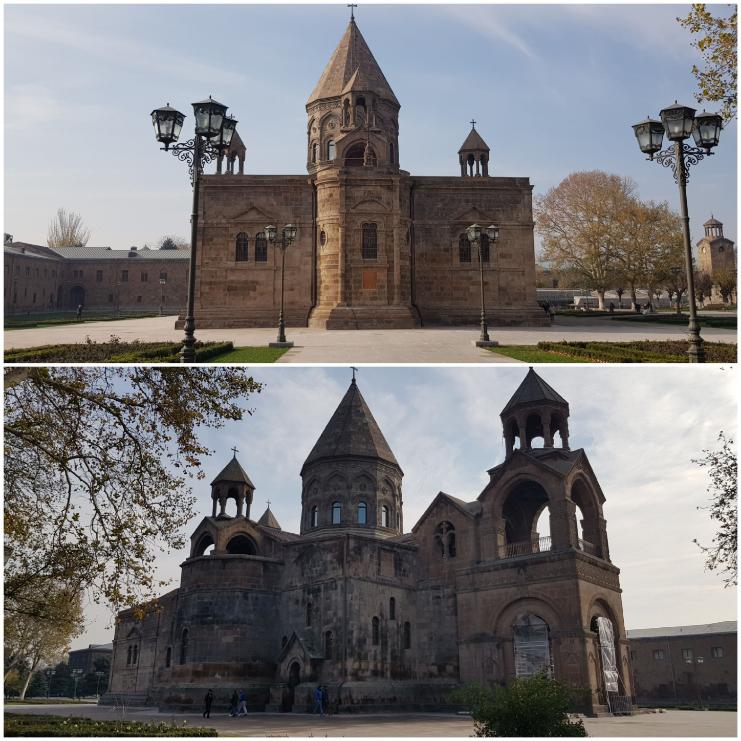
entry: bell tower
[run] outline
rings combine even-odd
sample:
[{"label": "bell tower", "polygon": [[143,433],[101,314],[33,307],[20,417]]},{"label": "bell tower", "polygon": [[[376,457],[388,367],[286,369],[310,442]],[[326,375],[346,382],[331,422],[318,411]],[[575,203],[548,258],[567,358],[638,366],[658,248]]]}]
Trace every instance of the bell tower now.
[{"label": "bell tower", "polygon": [[233,457],[225,467],[211,483],[211,496],[213,504],[212,513],[213,518],[222,519],[231,518],[226,512],[227,502],[232,498],[236,504],[236,517],[250,518],[250,511],[255,488],[250,479],[236,458],[236,447]]},{"label": "bell tower", "polygon": [[475,120],[471,121],[472,128],[458,152],[461,169],[461,176],[466,177],[488,177],[489,173],[488,169],[490,156],[490,149],[479,133],[475,128]]},{"label": "bell tower", "polygon": [[560,437],[561,443],[560,447],[565,450],[569,450],[569,430],[568,426],[569,404],[530,367],[525,378],[500,414],[502,422],[506,448],[506,459],[509,459],[515,450],[515,438],[519,440],[519,450],[530,450],[534,447],[533,443],[536,438],[543,438],[543,448],[554,448],[554,438],[557,433]]}]

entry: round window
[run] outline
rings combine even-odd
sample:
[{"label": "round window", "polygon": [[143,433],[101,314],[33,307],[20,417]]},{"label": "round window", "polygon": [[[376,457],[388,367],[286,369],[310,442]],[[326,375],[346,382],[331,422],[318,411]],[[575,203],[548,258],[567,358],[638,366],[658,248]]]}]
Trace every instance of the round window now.
[{"label": "round window", "polygon": [[323,246],[326,244],[327,239],[326,234],[324,230],[323,229],[320,233],[320,238],[319,236],[320,241],[320,245]]}]

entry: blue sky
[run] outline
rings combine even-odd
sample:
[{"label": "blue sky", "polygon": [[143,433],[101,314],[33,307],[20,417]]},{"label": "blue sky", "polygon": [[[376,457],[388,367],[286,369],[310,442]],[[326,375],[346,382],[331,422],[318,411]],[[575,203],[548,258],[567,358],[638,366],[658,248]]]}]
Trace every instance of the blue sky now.
[{"label": "blue sky", "polygon": [[[705,511],[696,509],[706,503],[707,473],[691,462],[703,449],[714,448],[720,429],[733,437],[736,431],[736,368],[654,367],[583,367],[539,367],[538,371],[570,404],[570,446],[585,449],[607,499],[604,508],[612,561],[620,568],[627,629],[736,619],[736,589],[724,589],[720,577],[704,571],[702,554],[692,540],[709,543],[715,530]],[[358,385],[404,472],[403,486],[404,528],[408,533],[440,490],[472,502],[488,481],[486,470],[502,462],[504,454],[499,413],[526,374],[522,367],[398,368],[361,367]],[[247,401],[254,414],[217,431],[203,430],[203,438],[215,453],[204,461],[205,478],[194,486],[199,514],[187,526],[188,536],[211,510],[210,483],[238,448],[238,457],[256,487],[251,516],[257,520],[265,510],[267,500],[283,529],[298,533],[301,501],[300,467],[349,386],[350,372],[347,368],[263,367],[253,373],[266,387]],[[88,631],[74,642],[75,648],[112,639],[111,614],[102,607],[87,606]],[[187,549],[158,557],[159,574],[178,586],[180,564],[189,555]]]},{"label": "blue sky", "polygon": [[[90,244],[119,248],[156,242],[163,233],[188,234],[190,200],[186,166],[157,149],[149,117],[150,110],[166,102],[189,114],[191,102],[210,95],[230,106],[247,147],[247,173],[300,173],[305,171],[305,102],[347,25],[348,9],[343,5],[155,5],[5,6],[5,229],[19,240],[45,244],[48,223],[59,206],[80,212],[92,232]],[[538,195],[575,170],[602,169],[635,178],[643,198],[679,203],[670,172],[642,158],[630,126],[676,99],[692,105],[695,82],[690,70],[698,57],[685,30],[674,19],[688,11],[687,5],[367,5],[357,8],[357,22],[400,102],[400,159],[403,169],[423,175],[457,175],[457,153],[473,119],[492,150],[492,175],[529,176]],[[736,122],[724,131],[717,154],[692,169],[689,192],[693,242],[702,235],[701,225],[712,213],[726,224],[726,235],[736,240]]]}]

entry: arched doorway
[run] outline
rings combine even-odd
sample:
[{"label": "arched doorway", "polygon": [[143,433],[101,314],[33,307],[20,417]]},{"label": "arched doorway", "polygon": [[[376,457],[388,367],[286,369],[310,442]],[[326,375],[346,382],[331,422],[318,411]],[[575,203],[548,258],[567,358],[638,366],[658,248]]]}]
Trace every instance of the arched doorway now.
[{"label": "arched doorway", "polygon": [[85,292],[83,286],[74,286],[70,292],[70,300],[71,306],[74,310],[79,306],[85,306]]},{"label": "arched doorway", "polygon": [[301,667],[298,661],[294,661],[289,665],[288,680],[288,689],[284,696],[282,706],[283,712],[290,712],[292,711],[295,699],[295,688],[301,681],[300,675],[301,671]]}]

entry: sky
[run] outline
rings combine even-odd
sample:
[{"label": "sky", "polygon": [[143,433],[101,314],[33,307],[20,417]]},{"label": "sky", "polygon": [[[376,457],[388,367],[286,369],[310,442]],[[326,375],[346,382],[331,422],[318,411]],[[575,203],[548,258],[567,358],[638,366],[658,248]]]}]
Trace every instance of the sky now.
[{"label": "sky", "polygon": [[[320,5],[5,5],[5,230],[21,241],[45,244],[48,224],[60,206],[80,213],[91,232],[90,245],[124,248],[156,244],[164,234],[189,235],[190,194],[186,166],[158,149],[148,114],[166,101],[187,114],[185,133],[193,123],[191,103],[210,95],[229,106],[247,148],[246,173],[300,174],[306,170],[306,101],[346,27],[349,13],[344,3]],[[419,175],[459,175],[457,152],[473,120],[492,151],[491,175],[529,176],[539,196],[574,171],[600,169],[634,178],[641,198],[678,204],[678,193],[669,170],[644,160],[630,126],[677,100],[692,105],[696,84],[690,68],[701,60],[676,18],[687,14],[690,5],[363,5],[356,10],[357,23],[401,104],[399,156],[402,168]],[[702,224],[713,214],[725,224],[726,237],[736,240],[736,122],[725,128],[716,154],[691,169],[688,193],[693,242],[702,237]]]},{"label": "sky", "polygon": [[[715,448],[720,430],[736,439],[736,371],[735,367],[539,366],[538,373],[570,403],[570,448],[584,448],[606,497],[604,508],[612,563],[619,567],[626,629],[706,623],[736,619],[736,590],[724,588],[721,577],[704,569],[704,557],[692,540],[709,544],[715,530],[706,510],[708,481],[706,472],[691,461],[705,450]],[[403,368],[361,367],[357,384],[403,470],[404,531],[409,532],[439,491],[473,502],[488,481],[486,470],[504,461],[504,448],[499,414],[527,372],[521,367],[491,367]],[[283,530],[299,532],[301,499],[300,468],[350,384],[351,372],[346,368],[261,367],[252,373],[266,387],[244,402],[254,413],[217,431],[202,430],[203,439],[214,452],[204,460],[205,479],[195,485],[198,514],[187,526],[188,536],[211,510],[209,483],[231,459],[233,447],[256,488],[250,517],[260,519],[268,501]],[[112,615],[107,609],[86,604],[87,632],[74,641],[73,649],[113,640]],[[163,592],[179,585],[179,565],[188,555],[188,549],[158,557],[159,575],[173,581]]]}]

